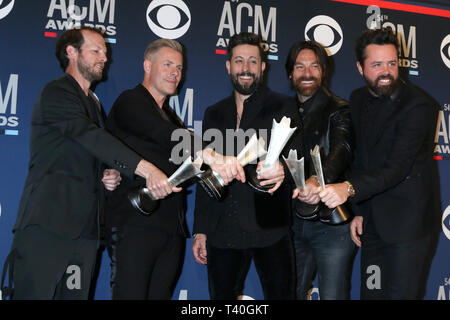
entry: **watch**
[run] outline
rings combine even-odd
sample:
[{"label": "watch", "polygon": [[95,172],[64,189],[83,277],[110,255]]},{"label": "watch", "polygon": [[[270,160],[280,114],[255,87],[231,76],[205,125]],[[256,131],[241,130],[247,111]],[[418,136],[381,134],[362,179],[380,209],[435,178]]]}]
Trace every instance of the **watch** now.
[{"label": "watch", "polygon": [[348,181],[344,181],[344,182],[347,186],[347,192],[349,197],[353,197],[355,194],[356,193],[354,188],[352,184]]}]

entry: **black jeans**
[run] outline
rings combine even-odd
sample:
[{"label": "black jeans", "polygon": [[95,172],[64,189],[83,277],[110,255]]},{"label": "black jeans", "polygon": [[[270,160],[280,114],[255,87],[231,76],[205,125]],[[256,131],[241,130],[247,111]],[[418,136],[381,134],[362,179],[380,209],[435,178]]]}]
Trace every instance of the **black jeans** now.
[{"label": "black jeans", "polygon": [[225,249],[214,247],[207,245],[209,293],[212,300],[236,300],[238,296],[242,294],[243,285],[252,259],[254,260],[256,270],[260,279],[265,299],[273,300],[288,299],[295,299],[295,284],[294,257],[292,241],[289,236],[285,236],[281,240],[270,246],[258,248],[240,249]]},{"label": "black jeans", "polygon": [[180,235],[170,234],[160,230],[144,227],[123,226],[110,229],[108,252],[111,259],[111,281],[112,299],[117,300],[131,299],[138,300],[170,300],[174,291],[183,263],[185,244],[185,238]]},{"label": "black jeans", "polygon": [[422,289],[425,285],[427,276],[426,271],[426,267],[428,255],[431,245],[431,236],[426,236],[416,240],[399,243],[386,243],[374,232],[368,230],[363,233],[361,239],[362,243],[361,258],[361,299],[386,299],[390,300],[399,299],[403,300],[408,299],[423,299],[423,294]]}]

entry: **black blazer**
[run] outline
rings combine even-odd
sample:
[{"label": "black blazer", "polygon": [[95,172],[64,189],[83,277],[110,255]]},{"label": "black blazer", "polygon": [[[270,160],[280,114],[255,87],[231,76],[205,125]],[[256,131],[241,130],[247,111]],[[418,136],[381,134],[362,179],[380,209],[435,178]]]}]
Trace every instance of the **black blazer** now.
[{"label": "black blazer", "polygon": [[[286,180],[272,196],[259,196],[250,186],[234,180],[228,187],[234,196],[228,195],[220,202],[210,198],[201,187],[197,186],[195,208],[194,233],[201,233],[210,234],[216,229],[220,216],[226,214],[231,210],[238,210],[238,223],[246,230],[251,231],[288,226],[290,222],[290,206],[291,186],[287,181],[290,176],[288,169],[285,167]],[[290,149],[297,149],[298,157],[302,157],[301,137],[302,127],[299,115],[294,99],[285,96],[271,91],[265,87],[260,87],[253,95],[246,100],[239,128],[245,131],[249,129],[266,129],[268,134],[266,144],[267,149],[269,145],[273,119],[279,122],[283,116],[291,117],[291,127],[298,127],[284,149],[283,153],[286,157]],[[226,130],[235,130],[237,115],[234,94],[206,109],[203,121],[203,132],[211,128],[217,128],[226,138]],[[237,150],[227,150],[225,147],[227,143],[225,137],[223,143],[224,148],[223,152],[229,155],[237,155]],[[276,208],[273,212],[272,208]]]},{"label": "black blazer", "polygon": [[67,74],[63,76],[49,83],[43,88],[33,108],[31,119],[30,150],[29,170],[22,195],[15,225],[13,231],[22,229],[29,225],[38,225],[57,234],[74,239],[79,237],[89,220],[98,208],[101,186],[101,166],[102,162],[128,176],[132,177],[141,157],[92,121],[96,116],[101,121],[101,116],[92,114],[88,99],[74,78]]},{"label": "black blazer", "polygon": [[368,223],[373,223],[381,238],[388,242],[406,241],[416,239],[429,233],[435,217],[433,212],[437,205],[434,199],[435,193],[439,192],[432,181],[435,176],[436,165],[433,157],[434,139],[437,114],[437,109],[419,90],[411,85],[401,82],[400,87],[391,97],[383,113],[378,114],[376,122],[372,125],[373,121],[364,111],[366,106],[369,102],[370,96],[367,88],[360,88],[351,94],[350,100],[352,119],[354,125],[356,141],[356,152],[350,180],[356,191],[356,195],[352,200],[356,214],[364,217],[365,228]]},{"label": "black blazer", "polygon": [[[171,162],[172,152],[179,143],[177,139],[170,138],[175,129],[185,129],[184,125],[166,101],[161,111],[151,95],[145,87],[140,84],[133,89],[124,91],[116,100],[107,118],[106,126],[109,131],[127,145],[164,172],[168,177],[175,172],[179,165]],[[146,226],[156,227],[171,233],[177,233],[189,235],[185,223],[185,192],[174,193],[159,201],[158,209],[148,216],[143,215],[133,208],[127,197],[128,193],[135,189],[145,187],[145,180],[140,178],[132,179],[124,177],[118,188],[108,197],[107,202],[105,219],[107,227],[114,227],[123,225]]]}]

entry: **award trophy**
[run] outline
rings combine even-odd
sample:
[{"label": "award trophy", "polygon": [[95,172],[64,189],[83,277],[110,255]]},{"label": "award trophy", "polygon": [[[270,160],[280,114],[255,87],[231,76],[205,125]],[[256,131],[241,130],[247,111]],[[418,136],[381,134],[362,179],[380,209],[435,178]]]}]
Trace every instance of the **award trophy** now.
[{"label": "award trophy", "polygon": [[[175,187],[190,179],[194,177],[202,172],[200,169],[202,159],[198,158],[192,163],[191,158],[189,155],[180,166],[168,179],[169,184],[173,187]],[[129,193],[128,198],[134,208],[135,208],[145,215],[150,215],[157,207],[159,202],[153,198],[153,197],[147,187],[143,187]]]},{"label": "award trophy", "polygon": [[[335,225],[343,223],[350,219],[352,215],[344,205],[340,205],[333,209],[328,209],[328,208],[320,210],[319,219],[320,217],[321,222],[333,225]],[[322,190],[325,188],[325,181],[322,166],[321,160],[320,149],[317,144],[314,149],[310,151],[311,157],[315,170],[318,180]]]},{"label": "award trophy", "polygon": [[[222,199],[225,193],[224,182],[221,176],[210,168],[205,171],[196,175],[198,176],[200,185],[202,186],[209,196],[218,200]],[[263,138],[256,139],[258,135],[254,134],[244,148],[240,152],[237,157],[238,162],[244,167],[249,163],[266,154],[267,152],[265,149],[265,142]]]},{"label": "award trophy", "polygon": [[[287,159],[283,155],[283,158],[292,176],[295,183],[296,187],[302,190],[306,189],[304,170],[304,158],[298,159],[297,150],[290,149]],[[302,202],[297,199],[294,203],[296,214],[299,218],[310,220],[314,220],[318,217],[319,205],[312,205]]]},{"label": "award trophy", "polygon": [[[273,122],[271,134],[271,140],[265,160],[263,167],[261,169],[261,173],[270,168],[277,162],[282,151],[287,142],[292,135],[296,129],[296,127],[290,128],[291,119],[284,116],[278,124],[273,118]],[[245,168],[248,184],[256,190],[260,192],[267,193],[269,189],[273,187],[273,184],[263,186],[259,183],[262,182],[257,178],[256,165],[252,165]]]}]

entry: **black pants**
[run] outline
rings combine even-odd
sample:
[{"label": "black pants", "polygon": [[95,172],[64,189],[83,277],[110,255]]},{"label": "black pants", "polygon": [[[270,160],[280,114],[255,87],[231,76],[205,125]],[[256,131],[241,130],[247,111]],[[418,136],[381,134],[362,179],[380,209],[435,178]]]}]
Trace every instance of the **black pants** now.
[{"label": "black pants", "polygon": [[182,267],[185,247],[185,238],[180,235],[175,235],[151,228],[140,227],[122,226],[123,227],[112,228],[110,236],[110,243],[108,250],[111,260],[111,281],[112,299],[128,299],[141,300],[150,299],[171,299],[174,290]]},{"label": "black pants", "polygon": [[431,247],[431,236],[426,236],[416,240],[399,243],[385,243],[376,233],[369,229],[368,232],[365,231],[361,238],[362,243],[361,258],[361,299],[377,299],[390,300],[399,299],[403,300],[408,299],[423,299],[424,292],[421,290],[425,287],[427,276],[427,261]]},{"label": "black pants", "polygon": [[254,260],[256,270],[260,279],[265,299],[271,300],[284,299],[295,299],[295,272],[294,251],[292,242],[289,236],[285,236],[279,241],[271,246],[258,248],[240,249],[222,249],[207,245],[207,257],[208,261],[207,265],[210,296],[212,300],[236,300],[238,296],[242,294],[243,285],[252,259]]},{"label": "black pants", "polygon": [[97,240],[83,239],[68,239],[34,225],[16,232],[11,250],[15,252],[13,272],[14,292],[11,298],[16,300],[29,299],[33,300],[42,299],[75,300],[88,298],[92,277],[95,267],[97,251]]}]

